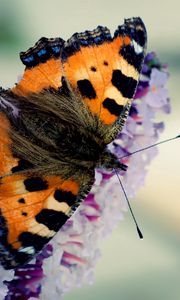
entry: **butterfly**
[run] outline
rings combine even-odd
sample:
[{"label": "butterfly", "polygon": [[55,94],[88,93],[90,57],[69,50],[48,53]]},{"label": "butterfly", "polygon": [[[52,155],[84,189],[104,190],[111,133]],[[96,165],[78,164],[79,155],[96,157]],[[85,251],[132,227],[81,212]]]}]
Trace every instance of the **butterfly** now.
[{"label": "butterfly", "polygon": [[108,28],[99,25],[95,30],[75,33],[67,42],[60,38],[42,38],[28,51],[19,53],[21,60],[26,67],[22,78],[12,89],[0,89],[0,238],[0,262],[5,269],[11,269],[21,266],[31,260],[50,240],[74,212],[89,192],[94,182],[96,167],[112,170],[127,170],[126,166],[122,163],[108,150],[107,145],[114,140],[118,132],[122,130],[123,125],[127,117],[138,82],[145,54],[147,37],[145,26],[140,18],[131,18],[125,20],[123,25],[119,26],[112,37]]}]

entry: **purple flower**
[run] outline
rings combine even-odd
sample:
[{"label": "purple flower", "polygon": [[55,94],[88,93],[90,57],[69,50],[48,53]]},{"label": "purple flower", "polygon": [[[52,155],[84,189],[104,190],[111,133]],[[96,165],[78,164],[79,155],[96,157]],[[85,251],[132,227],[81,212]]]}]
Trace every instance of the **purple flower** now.
[{"label": "purple flower", "polygon": [[5,280],[4,283],[8,288],[8,293],[4,299],[7,300],[26,300],[30,298],[30,297],[34,297],[38,298],[40,294],[41,290],[41,282],[44,276],[43,272],[42,263],[43,265],[43,260],[51,255],[52,255],[52,247],[49,243],[42,251],[36,258],[36,259],[35,263],[31,263],[16,269],[15,268],[14,274],[14,278],[10,281]]},{"label": "purple flower", "polygon": [[154,68],[151,73],[151,75],[149,83],[149,90],[147,94],[145,96],[145,100],[148,105],[154,108],[162,108],[162,107],[167,105],[168,103],[168,99],[169,97],[167,88],[165,86],[167,82],[168,78],[168,74],[159,70]]},{"label": "purple flower", "polygon": [[142,69],[142,74],[148,77],[150,77],[150,76],[152,69],[156,69],[161,70],[165,68],[166,68],[166,66],[162,64],[161,63],[157,56],[155,52],[151,52],[147,54],[144,60],[144,63]]},{"label": "purple flower", "polygon": [[149,82],[146,78],[146,80],[142,81],[144,80],[140,80],[135,94],[134,99],[138,99],[143,97],[148,93],[149,89]]}]

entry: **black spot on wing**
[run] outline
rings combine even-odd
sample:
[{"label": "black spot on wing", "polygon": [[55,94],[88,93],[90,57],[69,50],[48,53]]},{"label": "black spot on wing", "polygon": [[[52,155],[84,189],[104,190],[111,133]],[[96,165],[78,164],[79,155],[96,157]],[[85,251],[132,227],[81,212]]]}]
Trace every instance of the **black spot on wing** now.
[{"label": "black spot on wing", "polygon": [[7,236],[8,232],[6,220],[3,215],[1,211],[1,208],[0,210],[0,243],[4,245],[7,243]]},{"label": "black spot on wing", "polygon": [[23,198],[19,198],[21,199],[18,199],[19,204],[20,203],[25,204],[25,199]]},{"label": "black spot on wing", "polygon": [[21,213],[23,216],[27,216],[29,214],[27,212],[23,212]]},{"label": "black spot on wing", "polygon": [[91,71],[96,72],[98,70],[96,68],[92,66],[91,69]]},{"label": "black spot on wing", "polygon": [[119,116],[123,110],[124,106],[122,105],[117,104],[115,100],[114,99],[106,98],[103,102],[103,107],[107,109],[110,113],[116,116]]},{"label": "black spot on wing", "polygon": [[89,80],[85,79],[83,80],[81,80],[77,81],[77,84],[80,92],[83,97],[86,97],[90,99],[95,99],[96,97],[96,93],[93,86]]},{"label": "black spot on wing", "polygon": [[43,224],[48,227],[49,230],[59,231],[60,228],[64,225],[68,218],[69,217],[62,212],[57,211],[50,209],[43,209],[41,212],[36,215],[36,217],[35,217],[37,222]]},{"label": "black spot on wing", "polygon": [[142,65],[144,57],[144,53],[143,52],[138,54],[136,53],[134,48],[133,45],[124,45],[120,50],[120,54],[130,65],[134,66],[137,71],[140,72],[141,70]]},{"label": "black spot on wing", "polygon": [[37,234],[33,234],[30,232],[24,232],[19,235],[19,238],[18,238],[22,245],[22,247],[30,247],[30,246],[34,247],[36,251],[40,251],[44,246],[46,244],[47,244],[50,239],[50,238],[43,237]]},{"label": "black spot on wing", "polygon": [[[59,89],[59,93],[68,97],[70,97],[71,92],[70,91],[68,86],[67,81],[64,76],[62,76],[61,81],[62,84],[60,88]],[[54,89],[53,92],[54,94]]]},{"label": "black spot on wing", "polygon": [[137,84],[137,81],[131,77],[129,77],[125,75],[119,70],[114,70],[113,72],[112,79],[112,83],[121,93],[123,97],[131,99],[133,96],[134,95]]},{"label": "black spot on wing", "polygon": [[70,206],[71,206],[75,203],[76,199],[76,194],[75,196],[72,192],[68,191],[69,192],[65,191],[62,191],[64,190],[57,189],[54,194],[54,198],[59,202],[65,202]]},{"label": "black spot on wing", "polygon": [[147,37],[146,35],[146,31],[140,29],[140,30],[137,31],[137,34],[134,39],[138,44],[142,47],[145,45]]},{"label": "black spot on wing", "polygon": [[14,167],[11,169],[12,173],[14,173],[22,171],[33,167],[33,165],[27,161],[22,159],[18,161],[18,165]]},{"label": "black spot on wing", "polygon": [[34,177],[26,179],[25,178],[24,183],[25,187],[27,191],[31,192],[44,190],[48,189],[48,185],[47,181],[46,181],[39,177]]}]

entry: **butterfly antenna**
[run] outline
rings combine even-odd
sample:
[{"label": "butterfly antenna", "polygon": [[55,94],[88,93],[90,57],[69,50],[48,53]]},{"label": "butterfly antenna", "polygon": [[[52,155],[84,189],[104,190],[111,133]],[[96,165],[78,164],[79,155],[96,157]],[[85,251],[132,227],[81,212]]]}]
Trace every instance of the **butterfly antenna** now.
[{"label": "butterfly antenna", "polygon": [[127,202],[129,209],[133,219],[136,226],[137,231],[140,239],[143,239],[143,235],[138,225],[135,217],[130,204],[128,197],[123,185],[119,175],[116,169],[115,168],[115,172],[117,176],[123,192]]},{"label": "butterfly antenna", "polygon": [[125,155],[121,157],[118,157],[118,159],[120,159],[130,156],[134,154],[148,149],[164,143],[180,138],[180,135],[175,136],[177,137],[170,138],[157,143],[151,145],[137,150],[128,154]]}]

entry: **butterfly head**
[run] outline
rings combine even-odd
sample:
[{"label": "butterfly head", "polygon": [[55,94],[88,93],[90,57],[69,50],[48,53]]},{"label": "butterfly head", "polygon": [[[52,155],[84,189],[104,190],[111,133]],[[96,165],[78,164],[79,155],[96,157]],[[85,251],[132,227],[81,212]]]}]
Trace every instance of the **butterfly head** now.
[{"label": "butterfly head", "polygon": [[127,166],[119,161],[116,156],[112,153],[106,148],[105,149],[100,156],[99,160],[97,162],[97,167],[103,168],[109,171],[113,171],[114,169],[126,171],[127,170]]}]

